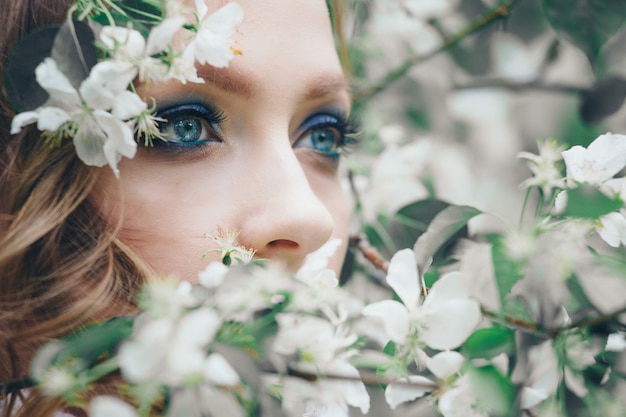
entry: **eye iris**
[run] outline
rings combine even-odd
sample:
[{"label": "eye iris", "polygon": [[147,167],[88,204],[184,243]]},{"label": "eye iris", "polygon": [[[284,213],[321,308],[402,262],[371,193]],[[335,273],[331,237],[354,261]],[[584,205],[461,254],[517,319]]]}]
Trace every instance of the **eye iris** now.
[{"label": "eye iris", "polygon": [[331,129],[320,129],[319,130],[313,131],[311,135],[311,140],[313,145],[317,150],[325,152],[333,152],[335,149],[335,137]]},{"label": "eye iris", "polygon": [[192,142],[196,141],[200,138],[202,131],[202,125],[199,119],[182,119],[174,122],[173,128],[175,136],[179,141],[184,142]]}]

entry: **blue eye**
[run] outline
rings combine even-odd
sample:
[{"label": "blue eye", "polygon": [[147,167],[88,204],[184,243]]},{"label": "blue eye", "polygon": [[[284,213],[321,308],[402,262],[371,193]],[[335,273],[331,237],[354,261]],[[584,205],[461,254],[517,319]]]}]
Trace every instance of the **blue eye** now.
[{"label": "blue eye", "polygon": [[199,145],[211,141],[219,141],[220,124],[224,121],[224,115],[215,109],[202,104],[185,104],[171,107],[165,110],[158,112],[158,116],[166,120],[160,124],[159,128],[164,137],[165,141],[156,141],[153,143],[157,146],[169,145],[172,146],[190,146]]},{"label": "blue eye", "polygon": [[307,147],[333,158],[337,158],[346,149],[347,145],[354,143],[355,140],[350,135],[355,133],[351,123],[346,118],[344,115],[336,115],[325,113],[320,113],[309,117],[304,121],[299,130],[304,132],[298,139],[293,147]]}]

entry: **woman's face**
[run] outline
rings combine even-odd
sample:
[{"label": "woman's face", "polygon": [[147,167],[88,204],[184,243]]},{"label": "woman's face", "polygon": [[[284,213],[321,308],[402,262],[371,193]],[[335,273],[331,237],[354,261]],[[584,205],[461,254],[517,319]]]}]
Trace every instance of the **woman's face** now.
[{"label": "woman's face", "polygon": [[[349,110],[349,92],[335,51],[325,0],[237,0],[244,10],[244,18],[234,40],[242,55],[235,57],[227,68],[199,67],[198,74],[207,82],[203,84],[169,82],[139,85],[139,94],[156,100],[159,115],[167,119],[168,144],[156,140],[153,149],[140,146],[136,158],[120,162],[120,180],[104,168],[93,200],[113,226],[121,219],[121,238],[161,274],[172,274],[193,281],[211,257],[202,259],[202,253],[217,246],[206,236],[238,231],[237,243],[255,250],[257,257],[278,260],[289,270],[297,269],[306,254],[315,250],[332,237],[343,238],[344,245],[331,262],[335,271],[340,268],[347,238],[348,204],[338,173],[338,156],[344,144],[345,116]],[[209,7],[215,11],[221,4],[207,0]]]}]

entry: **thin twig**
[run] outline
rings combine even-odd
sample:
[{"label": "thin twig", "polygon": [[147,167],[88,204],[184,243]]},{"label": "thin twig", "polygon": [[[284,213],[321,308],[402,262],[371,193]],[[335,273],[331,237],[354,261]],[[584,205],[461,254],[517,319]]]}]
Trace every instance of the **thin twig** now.
[{"label": "thin twig", "polygon": [[580,95],[588,91],[588,88],[574,85],[567,84],[553,83],[547,84],[541,81],[535,80],[523,82],[515,82],[510,80],[499,78],[476,80],[468,84],[456,85],[452,88],[457,90],[487,88],[497,88],[515,92],[536,91],[548,92],[565,94]]},{"label": "thin twig", "polygon": [[530,322],[511,316],[499,314],[495,312],[491,311],[487,309],[483,306],[481,306],[481,311],[483,316],[488,318],[493,321],[504,322],[510,328],[528,333],[535,335],[539,334],[545,336],[538,325],[534,323]]},{"label": "thin twig", "polygon": [[350,243],[363,254],[364,257],[377,269],[387,274],[389,265],[389,262],[385,259],[380,254],[370,243],[367,238],[364,234],[358,234],[350,237]]},{"label": "thin twig", "polygon": [[[329,379],[362,382],[367,385],[377,386],[383,384],[383,385],[394,384],[425,388],[433,390],[437,390],[440,386],[435,382],[412,382],[405,378],[404,379],[400,378],[394,379],[386,378],[370,373],[361,373],[360,376],[354,376],[327,374],[317,374],[300,370],[289,368],[287,373],[288,375],[300,378],[310,382],[315,382],[322,379]],[[263,371],[269,373],[277,373],[274,371]]]},{"label": "thin twig", "polygon": [[355,105],[363,102],[369,99],[383,90],[391,83],[405,76],[412,67],[417,64],[426,61],[458,43],[467,36],[472,34],[494,22],[509,15],[510,10],[517,0],[503,0],[499,5],[489,10],[478,18],[456,33],[447,38],[440,47],[424,55],[417,54],[413,54],[406,59],[403,63],[396,68],[391,70],[377,82],[370,87],[363,91],[357,92],[354,96],[354,101]]},{"label": "thin twig", "polygon": [[591,318],[585,318],[575,322],[563,327],[554,328],[547,330],[547,334],[551,337],[557,336],[560,332],[591,326],[604,323],[610,321],[614,319],[620,315],[626,313],[626,307],[612,313],[606,314]]}]

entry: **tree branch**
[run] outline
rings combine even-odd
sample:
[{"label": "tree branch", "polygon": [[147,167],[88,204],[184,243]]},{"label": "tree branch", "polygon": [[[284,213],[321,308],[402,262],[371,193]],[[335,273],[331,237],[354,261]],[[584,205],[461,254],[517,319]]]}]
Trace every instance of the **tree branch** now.
[{"label": "tree branch", "polygon": [[534,90],[557,93],[566,94],[581,95],[589,90],[587,88],[573,85],[556,83],[550,84],[535,80],[524,82],[514,82],[504,79],[495,78],[491,79],[478,80],[469,84],[461,85],[457,85],[452,88],[458,90],[484,88],[496,88],[503,89],[515,92],[522,92]]},{"label": "tree branch", "polygon": [[[385,259],[380,254],[370,243],[367,238],[364,234],[359,234],[350,237],[350,242],[356,249],[360,251],[367,260],[377,269],[387,274],[388,270],[389,262]],[[385,282],[383,285],[388,286]]]},{"label": "tree branch", "polygon": [[415,65],[426,61],[458,43],[467,36],[472,34],[494,22],[509,15],[512,7],[518,0],[502,0],[500,4],[489,10],[478,18],[456,33],[447,38],[440,47],[430,52],[423,55],[417,54],[412,54],[400,65],[396,68],[391,70],[384,76],[370,87],[354,95],[354,103],[357,105],[371,98],[383,90],[390,84],[406,75],[411,68]]},{"label": "tree branch", "polygon": [[565,331],[570,330],[591,326],[604,323],[613,320],[622,314],[626,313],[626,307],[625,307],[612,313],[604,314],[596,317],[590,318],[585,318],[577,321],[567,326],[556,328],[548,329],[547,333],[550,337],[554,337],[561,333]]},{"label": "tree branch", "polygon": [[[349,381],[362,382],[367,385],[377,386],[381,384],[387,385],[392,383],[394,384],[425,388],[433,390],[437,390],[440,386],[435,382],[412,382],[405,378],[393,379],[386,378],[370,373],[362,373],[358,376],[335,375],[331,374],[317,374],[299,370],[292,368],[288,368],[287,375],[300,378],[310,382],[315,382],[322,379],[344,380]],[[263,371],[269,373],[275,373],[275,371]]]}]

